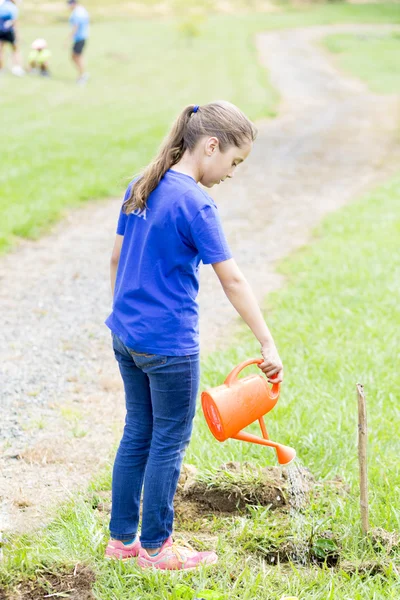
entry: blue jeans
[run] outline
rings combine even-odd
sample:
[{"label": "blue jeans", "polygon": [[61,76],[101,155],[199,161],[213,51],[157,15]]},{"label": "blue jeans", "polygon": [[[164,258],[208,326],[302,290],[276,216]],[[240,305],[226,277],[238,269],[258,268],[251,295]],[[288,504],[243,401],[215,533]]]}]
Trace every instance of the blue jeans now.
[{"label": "blue jeans", "polygon": [[140,497],[143,489],[142,527],[140,541],[144,548],[158,548],[172,533],[174,512],[173,502],[185,450],[190,440],[199,384],[200,363],[198,354],[187,356],[164,356],[139,353],[125,346],[118,336],[113,333],[113,347],[124,384],[127,410],[124,432],[114,463],[112,485],[112,506],[110,526],[111,538],[123,541],[132,539],[138,531]]}]

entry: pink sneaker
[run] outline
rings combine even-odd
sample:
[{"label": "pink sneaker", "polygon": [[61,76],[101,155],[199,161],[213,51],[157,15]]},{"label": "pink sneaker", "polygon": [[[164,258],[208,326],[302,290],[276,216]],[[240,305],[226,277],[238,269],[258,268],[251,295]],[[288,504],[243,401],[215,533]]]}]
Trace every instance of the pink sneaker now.
[{"label": "pink sneaker", "polygon": [[188,544],[182,541],[173,543],[171,536],[164,543],[159,552],[156,556],[150,556],[142,547],[139,552],[138,565],[142,568],[153,568],[163,570],[192,570],[202,565],[209,565],[217,563],[218,557],[216,553],[211,551],[201,552],[197,552]]},{"label": "pink sneaker", "polygon": [[122,541],[110,539],[106,548],[105,554],[105,558],[112,559],[127,560],[138,556],[141,547],[138,535],[135,540],[129,545],[124,545]]}]

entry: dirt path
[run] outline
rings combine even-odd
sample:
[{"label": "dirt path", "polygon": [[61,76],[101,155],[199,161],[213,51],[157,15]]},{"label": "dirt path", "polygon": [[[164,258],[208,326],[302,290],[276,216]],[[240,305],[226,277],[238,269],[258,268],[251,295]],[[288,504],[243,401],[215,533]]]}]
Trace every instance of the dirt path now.
[{"label": "dirt path", "polygon": [[[110,453],[120,434],[124,412],[120,381],[110,347],[109,333],[101,324],[108,313],[111,300],[108,279],[108,263],[120,204],[119,200],[93,203],[71,214],[48,235],[36,243],[24,242],[18,250],[0,260],[0,311],[4,318],[0,344],[1,412],[0,437],[2,448],[0,463],[0,530],[24,531],[47,521],[51,508],[87,482],[100,466],[110,460]],[[313,42],[330,32],[369,30],[373,28],[350,26],[285,31],[260,35],[257,41],[260,58],[282,96],[281,117],[261,125],[259,139],[249,160],[238,172],[235,180],[217,188],[215,192],[228,238],[237,259],[260,299],[282,282],[274,270],[274,263],[308,240],[313,226],[328,212],[334,210],[389,173],[397,152],[398,98],[374,96],[361,84],[347,78],[334,69],[322,51]],[[204,353],[216,348],[216,340],[227,343],[236,317],[209,267],[203,268],[201,296],[201,333]]]}]

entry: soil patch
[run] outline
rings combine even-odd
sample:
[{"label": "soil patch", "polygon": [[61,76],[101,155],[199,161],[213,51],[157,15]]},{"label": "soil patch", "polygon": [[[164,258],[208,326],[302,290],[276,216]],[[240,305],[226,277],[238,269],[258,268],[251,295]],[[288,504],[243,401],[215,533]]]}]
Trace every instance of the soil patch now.
[{"label": "soil patch", "polygon": [[[287,472],[279,467],[270,467],[260,468],[250,463],[230,462],[221,466],[214,475],[204,479],[200,478],[196,468],[191,465],[184,465],[182,471],[175,500],[175,511],[178,521],[182,522],[200,518],[208,514],[230,515],[244,513],[248,505],[265,506],[275,509],[286,507],[288,503],[287,494]],[[309,492],[314,479],[308,469],[302,469],[305,492]]]},{"label": "soil patch", "polygon": [[77,565],[73,570],[52,571],[41,571],[37,573],[35,581],[25,581],[16,586],[12,591],[0,590],[0,600],[42,600],[45,598],[55,598],[60,597],[67,598],[71,600],[93,600],[95,597],[92,592],[92,588],[95,578],[93,571],[89,567],[82,565]]}]

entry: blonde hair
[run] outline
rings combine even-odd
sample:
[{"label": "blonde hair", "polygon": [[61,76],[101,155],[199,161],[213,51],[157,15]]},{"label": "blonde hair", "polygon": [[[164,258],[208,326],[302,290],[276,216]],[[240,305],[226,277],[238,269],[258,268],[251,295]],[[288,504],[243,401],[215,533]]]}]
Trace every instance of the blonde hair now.
[{"label": "blonde hair", "polygon": [[141,211],[145,208],[148,197],[157,186],[167,171],[180,160],[186,150],[192,152],[200,139],[205,136],[218,137],[220,150],[224,152],[229,146],[241,147],[244,143],[255,141],[257,130],[251,121],[234,105],[225,101],[217,101],[202,106],[190,105],[183,110],[174,123],[169,133],[162,144],[157,155],[146,168],[134,184],[130,196],[124,204],[124,211],[128,214],[137,210]]}]

